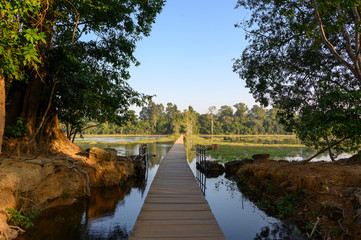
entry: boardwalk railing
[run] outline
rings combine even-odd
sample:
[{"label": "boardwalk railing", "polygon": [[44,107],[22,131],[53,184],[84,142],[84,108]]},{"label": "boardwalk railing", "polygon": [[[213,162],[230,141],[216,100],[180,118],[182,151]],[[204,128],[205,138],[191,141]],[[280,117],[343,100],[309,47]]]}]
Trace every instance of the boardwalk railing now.
[{"label": "boardwalk railing", "polygon": [[140,146],[139,149],[139,155],[143,157],[144,159],[148,158],[148,149],[146,144],[144,144]]},{"label": "boardwalk railing", "polygon": [[207,169],[205,168],[206,164],[206,147],[203,145],[196,145],[196,166],[197,164],[196,179],[198,184],[203,194],[204,195],[205,195],[206,187],[206,175],[199,169]]}]

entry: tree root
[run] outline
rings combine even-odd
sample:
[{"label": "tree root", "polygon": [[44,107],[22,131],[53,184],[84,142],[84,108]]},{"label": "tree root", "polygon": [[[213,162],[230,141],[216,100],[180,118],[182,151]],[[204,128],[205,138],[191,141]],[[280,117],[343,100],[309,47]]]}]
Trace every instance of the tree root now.
[{"label": "tree root", "polygon": [[[87,196],[90,197],[91,192],[90,185],[90,181],[88,172],[80,168],[79,166],[75,165],[75,160],[70,158],[67,158],[65,159],[67,163],[69,162],[71,163],[70,167],[68,164],[53,164],[53,166],[64,166],[68,168],[69,169],[74,169],[74,168],[84,175],[86,179],[86,188]],[[53,161],[55,161],[54,159]]]},{"label": "tree root", "polygon": [[6,231],[0,231],[0,236],[2,236],[6,239],[4,240],[8,240],[8,237],[6,233],[4,232]]},{"label": "tree root", "polygon": [[9,227],[16,230],[21,233],[24,233],[26,231],[21,228],[17,226],[12,225],[8,225]]},{"label": "tree root", "polygon": [[31,199],[23,197],[20,197],[20,199],[27,201],[29,201],[33,203],[37,206],[40,204],[35,201]]},{"label": "tree root", "polygon": [[[81,168],[80,166],[76,165],[74,165],[78,162],[74,159],[69,157],[61,156],[59,157],[55,157],[48,161],[40,162],[42,163],[36,162],[30,162],[30,161],[35,159],[18,160],[14,160],[15,162],[19,162],[37,165],[43,167],[48,164],[52,163],[53,166],[58,167],[63,166],[69,169],[75,169],[77,170],[85,176],[86,180],[86,188],[87,196],[90,197],[90,191],[91,193],[90,185],[90,181],[88,172],[82,169]],[[53,162],[57,160],[64,160],[67,162],[64,164],[57,163],[59,164],[57,164]],[[70,163],[70,165],[67,164]]]}]

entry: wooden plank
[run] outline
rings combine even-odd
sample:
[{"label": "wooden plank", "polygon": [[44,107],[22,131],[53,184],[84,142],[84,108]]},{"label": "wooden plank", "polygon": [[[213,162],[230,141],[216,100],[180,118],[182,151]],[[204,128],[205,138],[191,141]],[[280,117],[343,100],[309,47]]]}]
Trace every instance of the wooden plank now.
[{"label": "wooden plank", "polygon": [[187,163],[183,142],[183,136],[181,136],[173,146],[161,164],[149,191],[137,220],[130,237],[131,240],[142,239],[212,239],[225,239],[224,235],[211,211],[209,206],[197,184],[193,174],[190,169]]},{"label": "wooden plank", "polygon": [[210,211],[209,205],[205,203],[201,204],[157,204],[153,204],[147,203],[149,204],[144,204],[141,211],[151,210],[156,211],[198,211],[196,210]]},{"label": "wooden plank", "polygon": [[[157,240],[161,239],[172,240],[177,240],[184,239],[181,237],[137,237],[138,240]],[[220,237],[213,237],[207,236],[209,237],[187,237],[187,240],[221,240],[225,238]]]},{"label": "wooden plank", "polygon": [[164,237],[179,237],[184,238],[193,237],[222,237],[223,233],[219,229],[215,228],[216,224],[200,225],[201,224],[195,225],[187,224],[183,225],[175,224],[177,225],[166,224],[168,225],[160,224],[162,225],[157,225],[141,222],[141,225],[135,225],[134,230],[132,231],[130,239],[135,239],[132,237],[159,237],[157,238]]},{"label": "wooden plank", "polygon": [[146,211],[140,216],[139,220],[190,220],[211,220],[213,215],[210,211]]}]

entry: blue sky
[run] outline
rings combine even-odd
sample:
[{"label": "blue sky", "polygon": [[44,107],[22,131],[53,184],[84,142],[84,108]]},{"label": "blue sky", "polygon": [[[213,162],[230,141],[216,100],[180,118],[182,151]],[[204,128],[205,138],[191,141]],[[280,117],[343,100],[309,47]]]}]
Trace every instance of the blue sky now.
[{"label": "blue sky", "polygon": [[177,105],[180,110],[184,110],[190,105],[200,113],[206,113],[210,106],[235,105],[233,104],[242,102],[251,107],[255,103],[253,98],[245,87],[245,83],[232,70],[233,58],[239,58],[247,43],[244,38],[244,33],[242,29],[235,28],[234,24],[244,20],[248,13],[243,9],[234,9],[237,0],[168,0],[162,12],[158,15],[150,36],[138,42],[135,55],[142,65],[130,69],[131,78],[128,83],[137,91],[151,95],[155,94],[154,102],[165,104],[171,102]]}]

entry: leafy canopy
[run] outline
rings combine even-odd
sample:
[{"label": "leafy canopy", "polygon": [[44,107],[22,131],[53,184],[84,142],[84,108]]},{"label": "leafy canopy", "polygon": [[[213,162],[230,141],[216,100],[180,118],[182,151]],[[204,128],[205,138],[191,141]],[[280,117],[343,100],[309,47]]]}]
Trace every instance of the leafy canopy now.
[{"label": "leafy canopy", "polygon": [[[41,99],[41,106],[47,106],[49,101],[58,114],[60,121],[72,125],[79,131],[85,119],[95,120],[101,123],[107,121],[121,125],[134,118],[134,114],[128,112],[130,105],[136,105],[141,106],[149,100],[150,96],[139,93],[130,87],[126,81],[130,78],[128,70],[132,64],[140,65],[133,54],[137,43],[144,36],[148,36],[157,15],[162,10],[165,0],[128,0],[124,1],[102,0],[88,0],[76,1],[63,0],[55,1],[15,0],[0,2],[1,21],[0,54],[0,74],[4,74],[8,86],[12,80],[24,78],[29,82],[40,77],[45,86]],[[12,84],[12,88],[16,89],[18,85]],[[41,63],[41,68],[36,66]]]},{"label": "leafy canopy", "polygon": [[39,31],[38,27],[41,23],[41,19],[38,17],[41,16],[40,10],[41,6],[40,1],[28,0],[14,0],[10,1],[1,1],[0,4],[0,74],[6,77],[10,81],[14,79],[19,80],[23,79],[24,75],[22,69],[28,65],[37,69],[38,64],[41,63],[37,48],[37,45],[39,41],[45,42],[45,34]]},{"label": "leafy canopy", "polygon": [[270,104],[279,110],[278,115],[289,130],[293,130],[304,142],[317,148],[333,146],[341,140],[345,144],[337,146],[339,151],[354,151],[360,149],[361,125],[361,86],[360,23],[360,0],[336,0],[332,1],[320,0],[307,1],[289,0],[239,0],[237,6],[246,8],[252,13],[249,19],[238,26],[246,29],[250,44],[244,51],[241,58],[234,62],[234,69],[244,81],[257,101],[266,106]]}]

